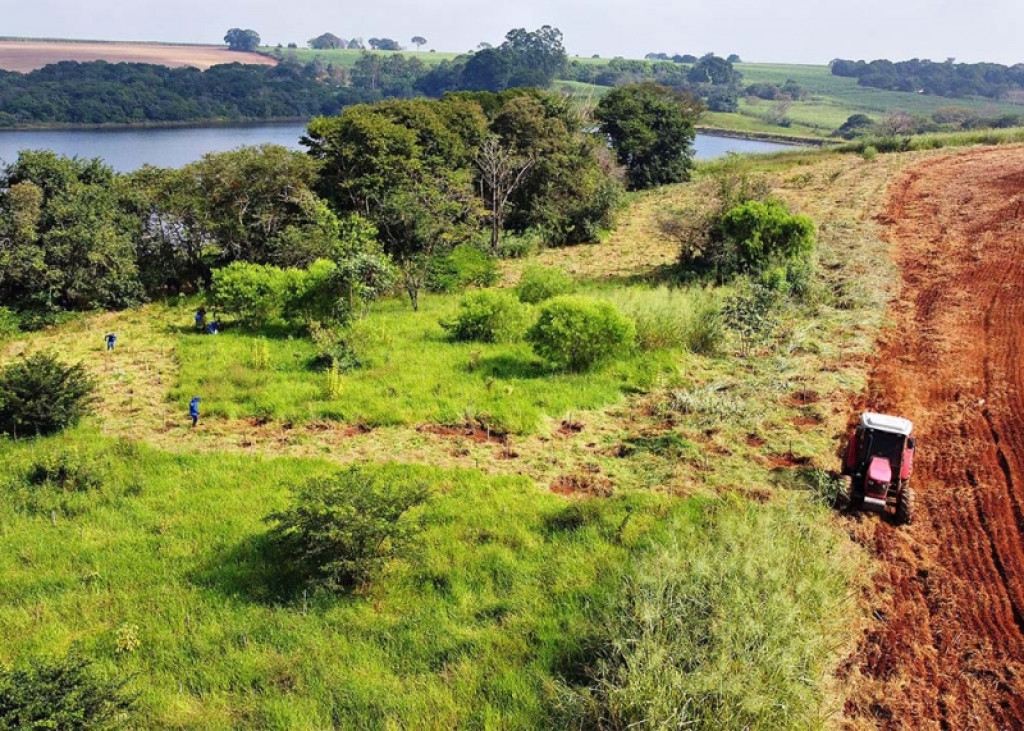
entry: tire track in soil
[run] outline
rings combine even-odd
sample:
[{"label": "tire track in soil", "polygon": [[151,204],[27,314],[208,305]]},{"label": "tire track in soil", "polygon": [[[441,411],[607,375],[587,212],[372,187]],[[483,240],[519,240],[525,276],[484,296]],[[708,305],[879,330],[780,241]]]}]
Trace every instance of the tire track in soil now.
[{"label": "tire track in soil", "polygon": [[909,416],[915,423],[920,443],[914,478],[919,508],[914,525],[899,529],[874,514],[851,516],[850,533],[873,553],[881,566],[866,597],[874,613],[853,654],[842,665],[838,676],[848,690],[842,725],[849,728],[1024,729],[1024,375],[1021,358],[1024,332],[1024,148],[996,148],[932,158],[904,174],[892,185],[881,221],[902,275],[902,294],[893,311],[895,325],[883,336],[864,407]]}]

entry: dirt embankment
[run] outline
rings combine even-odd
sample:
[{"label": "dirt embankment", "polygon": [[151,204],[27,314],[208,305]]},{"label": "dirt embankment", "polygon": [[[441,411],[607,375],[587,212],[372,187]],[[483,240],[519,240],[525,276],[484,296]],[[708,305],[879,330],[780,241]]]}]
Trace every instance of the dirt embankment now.
[{"label": "dirt embankment", "polygon": [[914,526],[900,529],[871,515],[851,518],[851,531],[879,560],[881,567],[871,595],[873,619],[841,673],[849,692],[844,719],[851,728],[1024,729],[1024,371],[1021,357],[1024,344],[1024,148],[974,151],[931,159],[903,174],[891,188],[882,222],[903,278],[903,291],[894,313],[894,326],[882,341],[865,407],[905,415],[915,422],[920,442],[915,478],[919,509]]},{"label": "dirt embankment", "polygon": [[260,65],[275,65],[277,60],[260,54],[231,51],[225,47],[213,46],[138,43],[0,40],[0,70],[27,72],[61,61],[76,61],[81,62],[101,60],[113,63],[122,62],[145,63],[175,67],[190,66],[204,70],[216,64],[240,63]]}]

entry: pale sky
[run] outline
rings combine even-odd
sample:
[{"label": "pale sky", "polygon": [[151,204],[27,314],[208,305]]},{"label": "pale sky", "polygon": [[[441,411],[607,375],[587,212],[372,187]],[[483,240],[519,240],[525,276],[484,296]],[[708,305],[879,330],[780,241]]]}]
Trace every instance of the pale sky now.
[{"label": "pale sky", "polygon": [[428,38],[427,50],[468,51],[482,41],[498,44],[510,28],[552,25],[562,30],[569,55],[642,57],[646,52],[739,54],[745,61],[825,63],[834,57],[901,60],[917,57],[940,61],[951,56],[963,61],[1024,62],[1024,0],[719,0],[715,2],[694,0],[515,0],[511,2],[386,0],[160,0],[0,0],[0,36],[14,36],[219,43],[228,27],[253,28],[269,44],[296,42],[302,47],[308,39],[327,31],[342,37],[391,37],[406,46],[414,34]]}]

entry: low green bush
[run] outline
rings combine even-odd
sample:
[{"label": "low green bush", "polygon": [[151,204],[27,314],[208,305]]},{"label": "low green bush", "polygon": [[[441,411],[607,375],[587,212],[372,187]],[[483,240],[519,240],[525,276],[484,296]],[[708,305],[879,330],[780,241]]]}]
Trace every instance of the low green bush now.
[{"label": "low green bush", "polygon": [[529,304],[536,304],[553,297],[571,293],[574,287],[574,281],[568,274],[557,268],[538,265],[531,265],[525,268],[515,290],[520,301]]},{"label": "low green bush", "polygon": [[451,319],[442,321],[442,326],[454,341],[497,342],[514,342],[521,339],[527,330],[528,322],[528,314],[526,308],[517,299],[507,292],[492,290],[485,290],[466,294],[459,303],[458,313]]},{"label": "low green bush", "polygon": [[564,296],[551,299],[542,306],[538,320],[526,335],[536,353],[555,367],[576,371],[586,370],[599,362],[627,354],[634,344],[636,332],[634,323],[620,313],[611,303],[578,296]]},{"label": "low green bush", "polygon": [[727,299],[723,308],[723,314],[726,325],[739,337],[743,351],[748,354],[758,345],[766,342],[771,339],[779,325],[778,311],[785,292],[780,288],[784,286],[784,278],[778,287],[767,286],[763,281],[752,283],[743,279],[734,293]]},{"label": "low green bush", "polygon": [[446,256],[436,259],[431,265],[427,280],[427,288],[433,292],[454,292],[471,286],[484,287],[491,286],[498,281],[498,270],[496,260],[476,246],[467,243],[458,245]]},{"label": "low green bush", "polygon": [[733,208],[726,212],[721,223],[723,233],[735,246],[737,271],[762,271],[774,262],[806,258],[813,250],[815,242],[814,224],[809,217],[790,213],[782,202],[770,199],[765,201],[748,201]]},{"label": "low green bush", "polygon": [[0,341],[18,334],[21,330],[21,321],[17,314],[9,308],[5,307],[0,307]]},{"label": "low green bush", "polygon": [[51,353],[40,352],[27,356],[23,356],[0,371],[0,434],[22,437],[53,434],[76,424],[89,411],[94,400],[95,382],[80,363],[68,366]]},{"label": "low green bush", "polygon": [[507,233],[502,236],[498,249],[498,256],[502,259],[518,259],[525,258],[535,253],[543,247],[543,236],[535,230],[527,230],[521,234]]},{"label": "low green bush", "polygon": [[126,728],[136,705],[136,697],[125,690],[126,681],[103,679],[85,659],[72,654],[65,658],[53,661],[34,660],[24,668],[11,670],[0,669],[0,729],[56,729],[71,731],[97,731]]},{"label": "low green bush", "polygon": [[392,480],[378,472],[353,467],[330,477],[313,479],[300,488],[288,510],[269,515],[267,521],[276,524],[271,531],[271,542],[279,551],[286,565],[313,586],[331,591],[349,590],[367,583],[390,560],[401,555],[420,526],[406,514],[428,499],[430,493],[426,482]]}]

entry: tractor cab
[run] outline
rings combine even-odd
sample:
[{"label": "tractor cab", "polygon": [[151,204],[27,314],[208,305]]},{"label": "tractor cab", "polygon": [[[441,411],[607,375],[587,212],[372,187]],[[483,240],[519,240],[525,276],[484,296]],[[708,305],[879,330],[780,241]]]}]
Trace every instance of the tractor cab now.
[{"label": "tractor cab", "polygon": [[913,424],[905,418],[865,411],[856,429],[850,435],[844,458],[842,473],[848,477],[850,505],[855,509],[872,509],[883,513],[892,507],[898,523],[910,523],[913,517],[914,495],[909,483],[913,468],[915,440],[912,436]]}]

